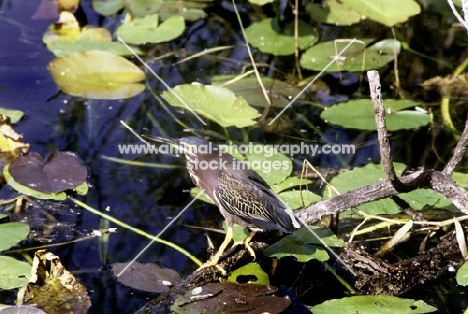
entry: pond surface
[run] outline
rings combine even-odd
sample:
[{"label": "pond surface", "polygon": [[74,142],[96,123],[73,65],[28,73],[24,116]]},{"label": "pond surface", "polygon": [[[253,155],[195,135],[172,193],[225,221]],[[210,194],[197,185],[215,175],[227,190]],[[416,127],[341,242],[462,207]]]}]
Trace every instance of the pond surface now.
[{"label": "pond surface", "polygon": [[[359,149],[353,156],[295,156],[295,170],[300,170],[303,157],[322,169],[351,167],[379,161],[379,154],[375,133],[345,129],[327,124],[319,118],[320,108],[299,102],[286,116],[284,128],[268,132],[257,126],[244,131],[234,128],[224,129],[210,121],[205,127],[189,112],[170,107],[168,113],[157,98],[166,88],[148,72],[146,81],[147,91],[128,100],[88,100],[61,94],[46,67],[55,56],[42,44],[43,33],[57,18],[34,17],[40,1],[15,0],[0,2],[0,107],[22,110],[28,117],[13,127],[23,136],[23,141],[32,145],[30,150],[45,156],[55,150],[76,152],[89,167],[90,193],[78,198],[88,205],[155,236],[190,202],[191,183],[182,157],[166,156],[143,156],[139,154],[120,154],[118,144],[139,144],[139,140],[120,124],[120,120],[126,121],[136,132],[177,138],[189,134],[174,118],[180,119],[188,128],[219,142],[226,136],[231,140],[270,143],[297,143],[305,139],[311,143],[354,143]],[[173,56],[161,59],[147,57],[149,65],[170,86],[193,82],[208,83],[213,75],[239,73],[249,61],[238,25],[230,27],[223,19],[233,14],[228,2],[222,1],[210,10],[207,19],[190,24],[183,37],[172,43],[158,45],[146,54],[154,57],[176,52]],[[133,313],[155,295],[136,292],[116,282],[109,269],[112,263],[130,261],[151,241],[125,228],[119,228],[106,242],[99,238],[51,247],[50,251],[58,255],[66,268],[73,272],[88,289],[93,305],[90,313]],[[418,17],[399,32],[411,40],[412,48],[433,57],[440,57],[439,69],[436,63],[405,51],[400,62],[400,74],[405,88],[425,101],[429,109],[438,114],[438,99],[421,92],[417,84],[433,75],[449,73],[466,52],[466,39],[447,48],[434,46],[442,40],[435,28],[424,27],[424,21],[435,21],[435,13]],[[52,242],[64,242],[83,237],[95,230],[115,226],[70,202],[61,203],[38,201],[27,209],[26,221],[30,222],[34,235],[25,247]],[[206,232],[194,227],[219,228],[222,218],[216,207],[197,201],[160,237],[165,240],[174,242],[202,260],[208,258]],[[396,159],[414,167],[424,165],[440,167],[435,156],[429,156],[431,131],[428,127],[418,131],[392,134]],[[328,75],[318,82],[326,87],[309,96],[311,101],[326,105],[356,97],[361,83],[359,74]],[[198,268],[189,258],[162,244],[155,243],[138,258],[139,262],[155,263],[175,269],[184,276]],[[236,45],[224,54],[216,57],[197,58],[178,65],[173,65],[178,59],[208,48],[223,45]],[[90,1],[83,1],[82,5],[89,24],[95,26],[100,23],[112,30],[122,17],[102,18],[92,10]],[[356,35],[358,27],[340,28],[328,26],[323,28],[322,40]],[[152,168],[120,164],[106,159],[107,157],[174,165],[174,169]],[[280,64],[284,70],[292,70],[285,64],[293,62],[292,57],[279,60],[258,54],[258,60],[270,65]],[[451,134],[441,135],[434,144],[446,149],[444,158],[454,144]],[[383,71],[383,90],[392,96],[390,66]],[[385,36],[384,31],[372,24],[373,29],[359,29],[363,36]],[[459,103],[455,120],[457,127],[463,124],[466,108]],[[3,199],[14,197],[16,193],[6,185],[0,192]],[[12,295],[0,293],[0,303],[11,302]],[[248,4],[243,4],[243,17],[247,18]],[[442,60],[450,63],[450,67],[441,66]]]}]

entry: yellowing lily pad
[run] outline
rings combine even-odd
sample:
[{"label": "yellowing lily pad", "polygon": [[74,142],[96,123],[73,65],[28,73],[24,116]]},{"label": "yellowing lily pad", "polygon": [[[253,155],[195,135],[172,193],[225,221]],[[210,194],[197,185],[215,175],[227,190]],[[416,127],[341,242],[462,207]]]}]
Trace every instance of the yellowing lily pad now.
[{"label": "yellowing lily pad", "polygon": [[[168,101],[170,105],[177,107],[183,108],[201,115],[219,124],[224,127],[235,126],[240,128],[248,126],[255,125],[256,121],[252,120],[261,116],[255,109],[251,108],[245,99],[236,96],[233,92],[226,88],[211,85],[189,84],[175,86],[172,91],[180,97],[177,97],[170,91],[163,92],[162,97]],[[183,103],[179,100],[181,99],[185,102]]]},{"label": "yellowing lily pad", "polygon": [[185,28],[185,23],[183,17],[178,15],[175,15],[169,18],[159,25],[159,14],[151,14],[153,15],[148,15],[142,18],[137,18],[129,22],[124,24],[117,29],[117,36],[127,43],[134,44],[156,43],[167,42],[179,37],[183,32]]},{"label": "yellowing lily pad", "polygon": [[[353,128],[367,130],[376,130],[374,107],[370,99],[363,99],[359,100],[353,100],[330,107],[324,110],[321,114],[321,118],[333,124],[336,124],[348,128]],[[389,131],[418,128],[427,125],[430,119],[428,113],[424,111],[410,110],[403,110],[420,105],[418,103],[410,100],[401,100],[385,99],[384,104],[386,115],[386,124]]]},{"label": "yellowing lily pad", "polygon": [[73,96],[78,96],[90,99],[123,99],[132,97],[144,91],[145,85],[137,83],[145,79],[145,74],[142,70],[126,59],[108,52],[102,51],[89,51],[87,52],[76,52],[63,57],[56,58],[49,63],[48,69],[55,81],[62,91]]}]

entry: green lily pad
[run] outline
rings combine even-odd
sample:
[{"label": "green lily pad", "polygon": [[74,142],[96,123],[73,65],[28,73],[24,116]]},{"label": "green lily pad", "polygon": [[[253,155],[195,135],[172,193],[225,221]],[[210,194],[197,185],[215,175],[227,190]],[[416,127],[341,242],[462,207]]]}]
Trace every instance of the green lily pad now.
[{"label": "green lily pad", "polygon": [[[375,115],[373,105],[371,99],[362,99],[358,100],[353,100],[326,108],[321,114],[321,118],[333,124],[336,124],[348,128],[352,128],[368,130],[376,130]],[[412,110],[402,110],[420,105],[418,103],[410,100],[399,100],[387,99],[383,101],[386,113],[386,124],[389,131],[418,128],[427,125],[430,119],[428,114],[424,112]]]},{"label": "green lily pad", "polygon": [[339,26],[349,26],[358,23],[361,19],[361,15],[345,4],[336,0],[327,0],[320,3],[310,3],[306,5],[306,12],[316,21],[322,23],[331,24]]},{"label": "green lily pad", "polygon": [[3,251],[15,245],[19,242],[24,240],[28,236],[29,232],[29,227],[26,223],[13,222],[4,223],[0,224],[0,251]]},{"label": "green lily pad", "polygon": [[28,284],[29,278],[31,274],[31,265],[25,262],[22,262],[11,257],[5,256],[0,256],[0,289],[8,290],[24,286]]},{"label": "green lily pad", "polygon": [[290,191],[282,192],[278,195],[288,206],[292,210],[300,208],[307,206],[313,202],[320,201],[321,197],[313,192],[306,190],[301,191],[297,190],[298,191]]},{"label": "green lily pad", "polygon": [[[387,178],[381,165],[369,164],[363,167],[358,167],[340,174],[332,179],[330,183],[342,194],[348,191],[356,189],[360,187],[377,183],[379,180]],[[384,199],[360,205],[359,208],[366,213],[375,215],[384,214],[395,214],[400,212],[400,208],[390,199]],[[399,177],[406,167],[404,164],[398,163],[394,163],[395,172]],[[330,195],[326,194],[322,197],[327,198],[335,197],[335,192]]]},{"label": "green lily pad", "polygon": [[185,23],[183,17],[178,15],[175,15],[169,18],[165,21],[159,24],[159,14],[154,14],[152,15],[148,15],[142,18],[136,18],[130,22],[121,25],[117,30],[117,36],[127,43],[132,44],[158,43],[170,41],[180,36],[183,32],[185,28]]},{"label": "green lily pad", "polygon": [[63,57],[56,58],[49,63],[48,69],[57,85],[60,87],[62,91],[73,96],[78,96],[90,99],[123,99],[132,97],[144,91],[145,85],[136,83],[145,79],[145,73],[139,68],[129,61],[121,57],[105,51],[89,51],[87,52],[76,52]]},{"label": "green lily pad", "polygon": [[353,9],[360,14],[367,17],[372,20],[385,25],[391,27],[399,23],[405,22],[412,16],[419,14],[422,11],[420,6],[415,0],[381,0],[377,1],[357,0],[342,0],[342,2]]},{"label": "green lily pad", "polygon": [[329,256],[325,249],[319,246],[312,244],[299,242],[294,239],[291,235],[287,236],[263,250],[263,255],[271,257],[275,257],[279,258],[293,256],[300,262],[306,262],[310,260],[315,259],[321,261],[325,261],[329,259]]},{"label": "green lily pad", "polygon": [[[258,107],[266,107],[267,105],[263,92],[255,76],[249,76],[235,81],[236,75],[220,75],[212,78],[211,82],[214,85],[221,85],[230,89],[237,95],[244,97],[250,105]],[[268,77],[261,77],[262,81],[267,92],[270,97],[272,107],[282,108],[286,107],[293,98],[300,93],[301,89],[282,81]],[[306,95],[304,94],[298,98],[299,101],[306,100]],[[233,83],[225,84],[233,79]]]},{"label": "green lily pad", "polygon": [[10,120],[11,123],[14,124],[20,121],[24,116],[24,112],[20,111],[20,110],[9,109],[0,107],[0,114],[6,115]]},{"label": "green lily pad", "polygon": [[[275,20],[276,19],[265,19],[261,21],[254,23],[246,29],[248,43],[257,48],[262,52],[272,54],[276,56],[284,56],[294,54],[294,23],[290,23],[285,26],[284,29],[280,29]],[[309,46],[317,42],[319,38],[318,31],[303,21],[299,20],[299,30],[298,41],[300,49],[305,49]]]},{"label": "green lily pad", "polygon": [[186,104],[182,103],[171,91],[164,91],[161,96],[168,101],[170,105],[186,109],[191,110],[219,124],[224,127],[235,126],[240,128],[248,126],[255,125],[256,121],[252,120],[261,116],[255,109],[251,108],[245,100],[241,97],[237,97],[233,92],[226,88],[211,85],[189,84],[175,86],[173,90]]},{"label": "green lily pad", "polygon": [[456,274],[456,280],[459,285],[466,286],[468,285],[468,262],[465,262],[458,270]]},{"label": "green lily pad", "polygon": [[394,59],[394,56],[399,54],[401,47],[400,42],[388,39],[378,42],[366,48],[364,44],[372,40],[365,39],[355,42],[342,53],[338,59],[327,68],[326,67],[333,59],[339,53],[348,45],[351,40],[347,39],[331,41],[319,43],[308,49],[302,56],[300,60],[301,66],[307,69],[315,71],[321,71],[326,68],[327,72],[352,71],[364,71],[374,69],[378,69],[386,65]]},{"label": "green lily pad", "polygon": [[405,299],[392,296],[378,295],[367,295],[365,296],[356,296],[329,300],[315,306],[311,309],[314,314],[345,313],[357,313],[361,314],[390,313],[406,314],[429,313],[437,311],[437,308],[431,306],[420,300],[416,301],[411,299]]},{"label": "green lily pad", "polygon": [[272,190],[276,193],[293,188],[299,186],[305,186],[312,183],[312,180],[307,179],[303,179],[293,176],[294,177],[289,177],[285,179],[285,180],[273,185],[271,185]]},{"label": "green lily pad", "polygon": [[164,1],[162,0],[93,0],[92,3],[93,9],[97,12],[103,15],[114,15],[120,10],[124,8],[128,9],[133,17],[141,17],[150,14],[156,13],[161,7]]},{"label": "green lily pad", "polygon": [[[68,55],[72,53],[79,52],[84,52],[94,50],[106,51],[113,54],[121,56],[130,56],[134,54],[126,47],[120,43],[115,42],[97,41],[91,41],[79,40],[77,41],[56,41],[51,43],[46,46],[56,57],[60,57]],[[142,56],[143,52],[139,47],[132,47],[133,51],[138,54]]]},{"label": "green lily pad", "polygon": [[250,263],[243,266],[234,270],[234,271],[230,273],[227,281],[229,282],[238,283],[238,276],[244,276],[253,277],[257,279],[252,282],[253,284],[268,285],[270,284],[269,277],[267,273],[265,273],[258,263]]}]

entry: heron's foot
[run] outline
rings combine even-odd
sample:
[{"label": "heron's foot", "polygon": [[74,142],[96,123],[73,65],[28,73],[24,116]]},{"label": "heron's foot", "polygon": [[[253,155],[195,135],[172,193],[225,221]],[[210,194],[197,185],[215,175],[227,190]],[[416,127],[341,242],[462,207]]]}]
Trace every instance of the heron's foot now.
[{"label": "heron's foot", "polygon": [[225,277],[227,276],[227,272],[219,265],[218,264],[220,256],[219,257],[217,253],[216,255],[212,257],[212,258],[197,269],[197,271],[199,271],[205,268],[216,266],[216,267],[221,273],[223,277]]},{"label": "heron's foot", "polygon": [[256,259],[256,255],[254,251],[248,242],[244,242],[244,245],[247,250],[248,250],[249,254],[253,257],[253,261],[257,260]]}]

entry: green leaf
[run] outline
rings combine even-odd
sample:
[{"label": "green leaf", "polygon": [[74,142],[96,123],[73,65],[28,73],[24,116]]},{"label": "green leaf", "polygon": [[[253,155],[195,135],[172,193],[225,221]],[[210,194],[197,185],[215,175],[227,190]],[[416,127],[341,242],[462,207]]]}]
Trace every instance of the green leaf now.
[{"label": "green leaf", "polygon": [[28,284],[29,278],[31,274],[31,265],[27,263],[19,261],[13,258],[6,256],[0,256],[0,289],[8,290],[24,286]]},{"label": "green leaf", "polygon": [[[323,244],[317,237],[318,237],[329,246],[334,247],[345,247],[345,242],[337,237],[330,229],[326,229],[320,228],[316,226],[308,225],[309,228],[303,227],[293,232],[291,236],[294,240],[301,243],[318,244]],[[312,231],[314,232],[310,232],[309,227]]]},{"label": "green leaf", "polygon": [[[369,164],[363,167],[358,167],[340,174],[331,180],[330,184],[331,184],[342,194],[348,191],[356,189],[360,187],[377,183],[379,180],[387,178],[381,165]],[[391,199],[384,199],[364,204],[359,206],[359,209],[369,214],[377,215],[382,214],[395,214],[400,212],[399,208]],[[394,163],[395,171],[399,177],[406,167],[404,164],[398,163]],[[335,196],[335,192],[330,194],[325,194],[323,198],[330,198]]]},{"label": "green leaf", "polygon": [[0,224],[0,251],[3,251],[15,245],[19,242],[24,240],[28,236],[29,232],[29,227],[26,223],[12,222],[4,223]]},{"label": "green leaf", "polygon": [[238,276],[247,276],[251,277],[253,276],[257,279],[250,283],[254,284],[269,285],[270,283],[268,274],[264,272],[258,263],[250,263],[243,266],[234,270],[234,271],[229,274],[227,281],[230,282],[237,283]]},{"label": "green leaf", "polygon": [[468,262],[465,262],[458,270],[456,274],[456,280],[458,284],[464,286],[468,286]]},{"label": "green leaf", "polygon": [[[321,114],[321,118],[333,124],[336,124],[348,128],[353,128],[367,130],[376,130],[375,115],[372,101],[368,99],[362,99],[358,100],[353,100],[326,108]],[[429,124],[429,115],[425,112],[413,110],[402,110],[420,105],[418,103],[410,100],[399,100],[387,99],[383,101],[386,113],[386,126],[389,131],[418,128]]]},{"label": "green leaf", "polygon": [[285,237],[279,241],[271,245],[263,250],[263,255],[271,257],[276,257],[279,259],[283,257],[293,256],[300,262],[306,262],[313,259],[316,259],[320,261],[325,261],[329,259],[329,255],[322,247],[315,245],[307,243],[298,242],[290,235]]},{"label": "green leaf", "polygon": [[294,187],[301,186],[305,186],[312,183],[312,180],[307,179],[303,179],[293,176],[294,177],[289,177],[285,179],[285,180],[273,185],[271,185],[272,190],[276,193],[293,188]]},{"label": "green leaf", "polygon": [[348,45],[350,41],[349,39],[344,39],[319,43],[308,49],[302,56],[300,60],[301,66],[307,69],[321,72],[324,68],[326,72],[353,71],[363,71],[381,68],[393,60],[395,55],[399,54],[401,47],[400,42],[392,39],[387,39],[365,48],[365,44],[373,40],[370,39],[363,39],[354,43],[344,51],[336,61],[326,68],[330,61]]},{"label": "green leaf", "polygon": [[297,190],[298,191],[289,191],[283,192],[278,195],[288,206],[292,210],[304,207],[316,201],[320,201],[321,197],[313,192],[306,190],[301,191]]},{"label": "green leaf", "polygon": [[0,107],[0,114],[6,115],[9,118],[11,123],[14,124],[20,121],[24,116],[24,112],[18,110],[3,108]]},{"label": "green leaf", "polygon": [[211,85],[189,84],[175,86],[172,91],[184,100],[185,104],[180,101],[171,91],[164,91],[161,96],[168,101],[170,105],[186,109],[190,109],[219,124],[224,127],[235,126],[240,128],[248,126],[255,125],[256,121],[252,120],[261,116],[255,109],[251,108],[245,100],[241,97],[237,97],[233,92],[228,89]]},{"label": "green leaf", "polygon": [[311,3],[307,4],[306,8],[306,12],[316,21],[322,23],[333,24],[337,26],[349,26],[357,23],[361,20],[361,15],[355,11],[345,4],[336,0],[327,0],[320,3]]},{"label": "green leaf", "polygon": [[185,23],[183,17],[178,15],[174,15],[159,25],[159,14],[154,14],[152,15],[148,15],[142,18],[137,18],[129,22],[124,24],[117,29],[117,36],[127,43],[132,44],[158,43],[170,41],[180,36],[183,32],[185,28]]},{"label": "green leaf", "polygon": [[[48,48],[55,56],[60,57],[76,52],[84,52],[94,50],[106,51],[113,54],[121,56],[129,56],[134,54],[121,43],[114,42],[96,41],[88,41],[80,40],[78,41],[56,41],[51,43],[47,45]],[[137,54],[142,55],[143,51],[137,47],[131,47]]]},{"label": "green leaf", "polygon": [[145,73],[139,68],[129,61],[121,57],[105,51],[90,51],[86,52],[76,52],[63,57],[56,58],[49,63],[48,69],[55,81],[62,91],[73,96],[78,96],[90,99],[123,99],[132,97],[140,93],[144,90],[145,86],[136,82],[142,81],[145,77]]},{"label": "green leaf", "polygon": [[383,24],[389,27],[391,27],[399,23],[405,22],[412,16],[419,14],[421,11],[420,5],[414,0],[377,0],[373,1],[363,0],[342,0],[342,2],[350,7],[360,14],[369,18],[370,19]]},{"label": "green leaf", "polygon": [[406,314],[429,313],[434,312],[438,309],[420,300],[416,301],[411,299],[405,299],[392,296],[378,295],[374,296],[368,295],[366,296],[356,296],[329,300],[315,306],[311,309],[314,314],[345,313],[373,314],[377,313],[382,314],[387,313],[392,314],[396,313],[401,314]]},{"label": "green leaf", "polygon": [[124,8],[130,12],[133,17],[142,17],[146,15],[155,13],[160,9],[163,4],[164,0],[93,0],[92,4],[95,11],[103,15],[111,15],[115,14],[120,10]]},{"label": "green leaf", "polygon": [[[265,19],[261,21],[254,23],[246,29],[246,32],[249,44],[257,48],[262,52],[272,54],[276,56],[284,56],[293,54],[295,50],[294,39],[294,23],[287,24],[283,30],[279,28],[274,19]],[[299,19],[299,49],[305,49],[318,41],[319,36],[317,30]]]},{"label": "green leaf", "polygon": [[[258,107],[266,107],[267,103],[260,85],[255,76],[249,76],[238,80],[234,80],[239,76],[233,75],[220,75],[212,78],[211,81],[213,85],[221,85],[224,87],[228,88],[236,94],[245,98],[245,99],[250,105]],[[286,107],[293,98],[300,93],[301,89],[280,80],[267,77],[262,77],[261,79],[267,92],[270,97],[272,107],[282,108]],[[298,101],[306,100],[305,94],[304,94],[298,98]],[[232,80],[234,82],[227,84],[225,84]]]}]

